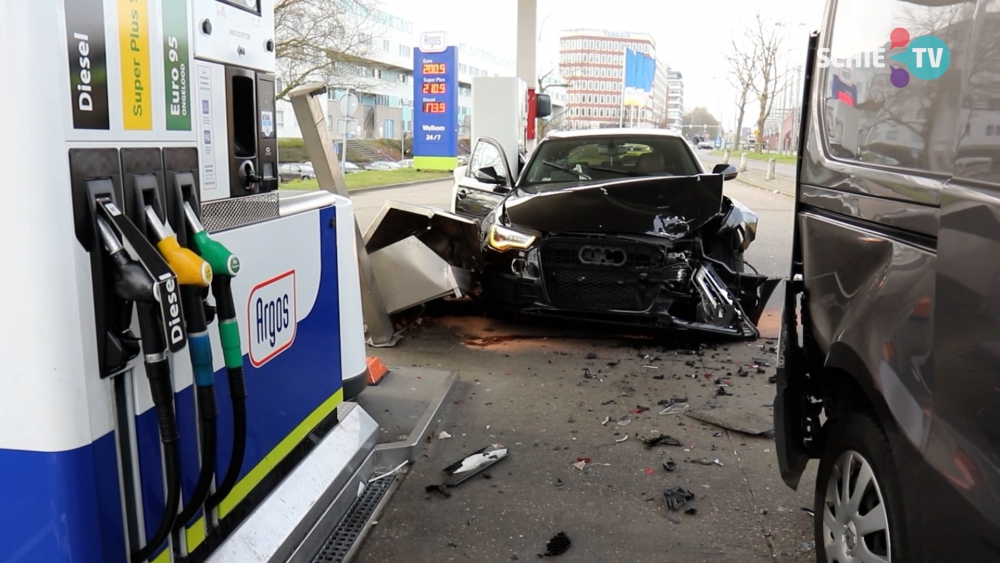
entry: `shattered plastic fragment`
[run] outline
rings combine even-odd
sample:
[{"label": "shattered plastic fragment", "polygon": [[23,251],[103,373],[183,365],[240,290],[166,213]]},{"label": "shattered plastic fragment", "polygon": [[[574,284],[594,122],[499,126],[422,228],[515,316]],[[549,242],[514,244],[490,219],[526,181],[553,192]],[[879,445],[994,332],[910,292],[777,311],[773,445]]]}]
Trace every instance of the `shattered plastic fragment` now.
[{"label": "shattered plastic fragment", "polygon": [[677,463],[672,460],[668,460],[670,461],[664,461],[663,464],[664,469],[669,472],[674,472],[676,469],[676,464]]},{"label": "shattered plastic fragment", "polygon": [[695,496],[696,495],[683,487],[677,486],[665,489],[664,488],[663,494],[667,508],[672,511],[676,511],[689,502],[694,500]]},{"label": "shattered plastic fragment", "polygon": [[448,439],[452,438],[452,435],[445,431],[440,431],[437,437],[439,440]]},{"label": "shattered plastic fragment", "polygon": [[591,352],[586,355],[586,359],[595,359],[597,358],[597,354],[593,352]]},{"label": "shattered plastic fragment", "polygon": [[689,405],[686,403],[676,403],[671,405],[658,414],[679,414],[684,412],[688,409]]},{"label": "shattered plastic fragment", "polygon": [[425,492],[429,493],[434,492],[438,492],[446,498],[451,498],[451,493],[445,485],[436,484],[425,486]]},{"label": "shattered plastic fragment", "polygon": [[659,445],[678,446],[682,446],[682,443],[677,439],[665,434],[659,434],[659,435],[646,438],[639,438],[646,446],[648,448]]},{"label": "shattered plastic fragment", "polygon": [[627,415],[622,415],[617,422],[618,425],[622,426],[626,426],[631,423],[631,418]]},{"label": "shattered plastic fragment", "polygon": [[620,439],[615,439],[616,443],[620,443],[625,441],[628,439],[628,435],[626,434]]},{"label": "shattered plastic fragment", "polygon": [[696,515],[697,513],[697,508],[693,507],[691,507],[683,511],[686,513],[684,514],[692,515]]},{"label": "shattered plastic fragment", "polygon": [[606,416],[606,417],[602,423],[602,426],[606,426],[607,424],[611,419],[611,417],[610,416]]},{"label": "shattered plastic fragment", "polygon": [[640,414],[649,410],[650,410],[649,407],[646,407],[638,404],[632,412],[635,414]]},{"label": "shattered plastic fragment", "polygon": [[571,547],[571,541],[564,532],[561,531],[551,538],[547,543],[544,557],[554,557],[564,553]]},{"label": "shattered plastic fragment", "polygon": [[500,444],[492,444],[481,449],[450,465],[443,470],[446,478],[445,484],[449,486],[456,486],[481,471],[506,458],[508,453],[507,448]]}]

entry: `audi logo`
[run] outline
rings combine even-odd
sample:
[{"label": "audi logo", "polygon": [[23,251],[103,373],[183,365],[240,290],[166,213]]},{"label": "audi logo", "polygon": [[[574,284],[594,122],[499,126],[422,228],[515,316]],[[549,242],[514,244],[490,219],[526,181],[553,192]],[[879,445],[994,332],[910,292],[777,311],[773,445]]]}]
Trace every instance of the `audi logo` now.
[{"label": "audi logo", "polygon": [[597,246],[584,246],[579,251],[578,256],[581,262],[585,264],[602,265],[620,266],[625,264],[627,257],[626,252],[620,248]]}]

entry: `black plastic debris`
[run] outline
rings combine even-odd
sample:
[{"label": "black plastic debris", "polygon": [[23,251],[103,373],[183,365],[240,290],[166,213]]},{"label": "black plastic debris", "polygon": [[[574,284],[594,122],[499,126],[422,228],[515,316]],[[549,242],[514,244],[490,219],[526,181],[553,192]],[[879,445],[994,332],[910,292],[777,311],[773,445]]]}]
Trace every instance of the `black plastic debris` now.
[{"label": "black plastic debris", "polygon": [[607,363],[607,366],[611,367],[615,367],[620,364],[621,360],[619,360],[621,359],[610,362]]},{"label": "black plastic debris", "polygon": [[613,399],[602,402],[601,405],[604,406],[609,405],[615,402],[615,400]]},{"label": "black plastic debris", "polygon": [[726,386],[718,386],[716,390],[716,396],[731,396],[732,394],[728,392]]},{"label": "black plastic debris", "polygon": [[508,451],[506,447],[500,444],[492,444],[481,449],[450,465],[443,470],[446,485],[452,487],[457,485],[507,457]]},{"label": "black plastic debris", "polygon": [[740,366],[737,371],[737,375],[741,377],[748,377],[749,375],[749,370],[744,366]]},{"label": "black plastic debris", "polygon": [[591,352],[586,355],[586,359],[590,360],[595,359],[597,359],[597,355],[595,352]]},{"label": "black plastic debris", "polygon": [[636,435],[646,446],[648,449],[658,445],[678,446],[682,446],[682,443],[677,439],[665,434],[661,434],[647,438],[642,438]]},{"label": "black plastic debris", "polygon": [[663,467],[666,471],[670,472],[674,472],[675,471],[677,467],[676,462],[673,461],[673,460],[663,461]]},{"label": "black plastic debris", "polygon": [[554,557],[565,553],[571,547],[571,541],[564,532],[560,531],[547,542],[546,547],[546,552],[543,554],[539,554],[545,557]]},{"label": "black plastic debris", "polygon": [[776,376],[774,375],[772,375],[768,377],[768,383],[773,384],[777,383],[776,382]]},{"label": "black plastic debris", "polygon": [[492,475],[488,472],[484,472],[486,473],[483,473],[483,478],[487,480],[488,480],[492,479]]},{"label": "black plastic debris", "polygon": [[642,413],[651,410],[647,407],[642,405],[636,405],[635,410],[634,408],[632,412],[635,414],[640,414]]},{"label": "black plastic debris", "polygon": [[584,370],[583,377],[587,379],[592,379],[596,377],[596,376],[592,374],[591,370],[589,368],[585,368]]},{"label": "black plastic debris", "polygon": [[677,511],[687,503],[694,500],[696,494],[682,487],[678,486],[664,489],[663,494],[667,508],[671,511]]},{"label": "black plastic debris", "polygon": [[696,362],[693,360],[689,360],[685,362],[685,366],[690,367],[694,367],[696,366]]},{"label": "black plastic debris", "polygon": [[720,432],[715,432],[713,435],[713,437],[721,437],[722,435],[722,433]]},{"label": "black plastic debris", "polygon": [[691,507],[683,511],[686,513],[684,514],[692,515],[692,516],[697,514],[697,508],[693,507]]},{"label": "black plastic debris", "polygon": [[438,492],[446,498],[450,498],[452,496],[451,493],[446,486],[438,484],[433,484],[425,487],[425,492],[427,493]]},{"label": "black plastic debris", "polygon": [[666,377],[665,376],[664,374],[658,374],[660,375],[655,375],[651,378],[658,380],[662,380]]}]

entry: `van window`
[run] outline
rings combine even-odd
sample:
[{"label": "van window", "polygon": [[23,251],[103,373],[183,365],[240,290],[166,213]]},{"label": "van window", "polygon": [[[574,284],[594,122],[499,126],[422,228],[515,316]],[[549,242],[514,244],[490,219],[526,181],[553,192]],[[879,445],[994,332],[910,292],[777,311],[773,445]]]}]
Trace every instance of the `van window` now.
[{"label": "van window", "polygon": [[967,83],[964,88],[961,105],[962,134],[958,141],[954,170],[954,176],[1000,185],[1000,0],[990,0],[984,3],[972,42],[970,53],[972,59]]},{"label": "van window", "polygon": [[[826,68],[821,92],[823,129],[832,156],[865,163],[946,173],[952,169],[954,144],[958,133],[961,60],[966,51],[975,1],[950,2],[935,6],[900,0],[842,0],[838,2],[827,56],[832,66]],[[924,81],[915,75],[912,68],[891,57],[909,52],[909,43],[926,36],[933,36],[943,40],[949,51],[948,70],[939,78]],[[897,28],[905,29],[910,41],[904,46],[896,46],[889,38]],[[942,64],[938,52],[932,59],[921,55],[920,66]],[[825,64],[822,52],[817,62]]]}]

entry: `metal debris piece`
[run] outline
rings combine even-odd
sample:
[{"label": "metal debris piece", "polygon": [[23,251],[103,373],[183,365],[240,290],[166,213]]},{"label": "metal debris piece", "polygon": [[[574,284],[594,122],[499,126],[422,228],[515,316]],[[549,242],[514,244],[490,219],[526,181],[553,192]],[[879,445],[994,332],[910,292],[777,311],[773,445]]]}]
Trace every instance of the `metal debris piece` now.
[{"label": "metal debris piece", "polygon": [[443,470],[445,477],[445,484],[449,486],[455,486],[507,457],[508,449],[500,444],[492,444],[481,449],[450,465]]},{"label": "metal debris piece", "polygon": [[394,468],[385,473],[375,476],[368,480],[368,483],[373,483],[371,482],[377,481],[395,474],[402,470],[409,462],[409,460],[405,460]]},{"label": "metal debris piece", "polygon": [[689,404],[685,403],[674,403],[659,413],[660,414],[680,414],[685,412],[689,408]]},{"label": "metal debris piece", "polygon": [[666,434],[660,434],[646,438],[642,438],[637,436],[646,446],[648,449],[658,445],[677,446],[682,446],[683,444],[678,440]]},{"label": "metal debris piece", "polygon": [[667,508],[671,511],[676,511],[689,502],[695,500],[695,494],[683,487],[678,486],[664,489],[663,494]]},{"label": "metal debris piece", "polygon": [[564,532],[560,531],[547,542],[546,547],[546,552],[542,555],[545,557],[554,557],[564,553],[571,547],[571,541]]},{"label": "metal debris piece", "polygon": [[694,410],[684,413],[689,417],[731,430],[750,435],[758,435],[772,431],[774,427],[773,422],[758,415],[741,410],[721,408],[706,410]]}]

